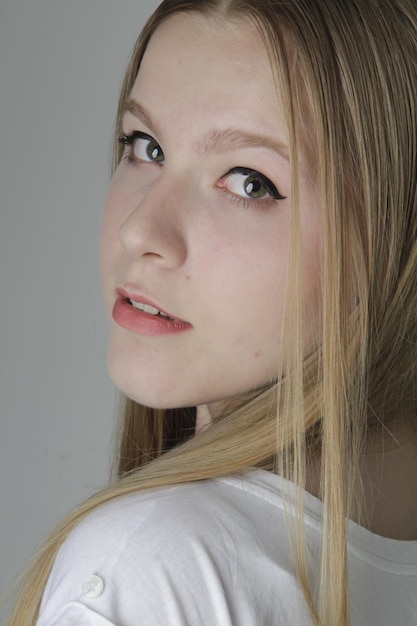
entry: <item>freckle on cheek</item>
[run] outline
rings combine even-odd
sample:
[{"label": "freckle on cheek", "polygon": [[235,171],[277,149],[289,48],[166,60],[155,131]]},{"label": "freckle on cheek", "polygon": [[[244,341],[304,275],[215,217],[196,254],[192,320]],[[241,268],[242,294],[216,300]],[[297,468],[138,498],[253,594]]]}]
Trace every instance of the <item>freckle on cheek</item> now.
[{"label": "freckle on cheek", "polygon": [[255,351],[253,354],[254,358],[258,359],[259,358],[262,356],[262,352],[260,351]]}]

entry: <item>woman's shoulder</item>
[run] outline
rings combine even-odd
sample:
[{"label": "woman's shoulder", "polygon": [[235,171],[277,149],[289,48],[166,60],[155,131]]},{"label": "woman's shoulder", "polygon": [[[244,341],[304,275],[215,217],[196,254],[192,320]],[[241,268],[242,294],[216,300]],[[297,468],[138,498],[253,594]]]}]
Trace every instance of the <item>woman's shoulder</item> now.
[{"label": "woman's shoulder", "polygon": [[[283,616],[299,612],[299,624],[310,624],[297,583],[282,517],[284,508],[279,506],[263,473],[250,472],[242,476],[211,480],[144,491],[116,498],[89,514],[70,534],[58,554],[44,595],[41,625],[50,623],[46,620],[60,607],[74,601],[91,610],[100,609],[100,614],[119,625],[132,623],[132,615],[139,614],[150,624],[174,624],[209,623],[257,625],[269,622],[266,615],[271,609],[271,597],[279,605]],[[173,616],[182,614],[187,617],[176,622]]]},{"label": "woman's shoulder", "polygon": [[[256,470],[241,475],[143,491],[115,498],[93,511],[70,533],[58,554],[45,591],[39,626],[62,626],[67,616],[88,614],[85,620],[79,619],[76,624],[131,626],[140,615],[141,623],[176,625],[207,623],[211,624],[257,626],[273,623],[311,625],[302,593],[297,582],[288,535],[291,525],[295,486],[273,474]],[[350,524],[348,543],[353,623],[363,623],[363,617],[372,605],[376,617],[372,623],[389,624],[393,615],[402,611],[403,597],[414,589],[417,582],[417,542],[398,542],[379,537],[354,524]],[[313,590],[320,564],[322,529],[322,503],[308,493],[304,493],[305,505],[304,521],[311,586]]]},{"label": "woman's shoulder", "polygon": [[[235,545],[244,538],[248,549],[250,549],[250,538],[257,534],[257,548],[269,543],[272,538],[276,541],[281,526],[278,521],[285,515],[280,495],[269,481],[267,473],[254,471],[238,476],[207,480],[140,491],[127,495],[116,497],[89,513],[69,535],[57,557],[57,564],[67,560],[71,565],[78,560],[91,569],[92,564],[114,564],[120,560],[135,559],[137,550],[142,564],[155,556],[155,551],[159,551],[160,555],[169,553],[171,559],[184,556],[184,552],[199,544],[210,545],[212,551],[219,547],[225,548],[228,543]],[[282,540],[287,533],[282,532]]]},{"label": "woman's shoulder", "polygon": [[[267,473],[254,471],[238,476],[212,479],[145,490],[137,491],[127,495],[117,496],[90,512],[69,535],[65,546],[71,551],[78,545],[77,551],[91,552],[97,543],[100,547],[100,553],[114,550],[116,544],[120,548],[124,541],[131,542],[142,538],[149,528],[153,537],[157,531],[168,530],[180,539],[186,527],[188,540],[191,529],[198,534],[205,532],[206,527],[212,529],[220,524],[224,527],[230,521],[231,526],[248,525],[259,520],[259,509],[278,512],[283,509],[278,493],[271,490],[264,477]],[[251,502],[256,504],[256,509],[250,506]]]}]

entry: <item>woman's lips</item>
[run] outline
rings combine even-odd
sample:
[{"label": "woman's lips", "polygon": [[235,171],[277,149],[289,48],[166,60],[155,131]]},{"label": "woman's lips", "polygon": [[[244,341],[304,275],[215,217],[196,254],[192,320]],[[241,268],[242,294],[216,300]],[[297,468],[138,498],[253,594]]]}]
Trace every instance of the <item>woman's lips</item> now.
[{"label": "woman's lips", "polygon": [[192,328],[192,325],[185,321],[177,318],[173,315],[161,309],[154,303],[144,296],[131,293],[123,289],[117,289],[117,296],[112,313],[113,320],[120,326],[135,333],[146,336],[151,336],[178,333]]}]

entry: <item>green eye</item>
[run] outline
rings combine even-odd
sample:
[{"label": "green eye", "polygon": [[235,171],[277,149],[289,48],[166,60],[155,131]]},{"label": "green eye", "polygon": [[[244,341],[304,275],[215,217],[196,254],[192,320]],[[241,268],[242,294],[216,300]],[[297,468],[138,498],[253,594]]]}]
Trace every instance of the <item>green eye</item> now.
[{"label": "green eye", "polygon": [[129,135],[123,135],[119,140],[120,143],[128,147],[128,153],[125,158],[130,162],[139,161],[159,164],[163,163],[165,159],[163,151],[161,147],[154,138],[147,134],[140,131],[135,131]]},{"label": "green eye", "polygon": [[244,183],[244,188],[245,192],[250,198],[257,199],[265,197],[270,191],[270,190],[260,178],[258,175],[254,174],[247,177]]},{"label": "green eye", "polygon": [[[164,155],[162,150],[158,143],[153,139],[152,140],[142,139],[142,141],[147,141],[146,149],[146,153],[149,160],[158,163],[164,162]],[[136,141],[134,145],[134,151],[136,155]],[[138,151],[141,152],[141,150]]]},{"label": "green eye", "polygon": [[255,201],[277,200],[286,199],[280,193],[276,187],[269,179],[259,172],[255,170],[242,167],[234,167],[222,177],[222,186],[236,196]]}]

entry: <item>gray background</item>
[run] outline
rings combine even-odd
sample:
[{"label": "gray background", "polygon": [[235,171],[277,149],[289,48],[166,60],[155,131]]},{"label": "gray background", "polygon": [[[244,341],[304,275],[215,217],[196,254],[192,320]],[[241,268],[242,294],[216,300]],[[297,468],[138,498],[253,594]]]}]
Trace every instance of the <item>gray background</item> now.
[{"label": "gray background", "polygon": [[111,133],[122,74],[134,40],[146,18],[159,3],[155,0],[0,0],[0,421],[0,592],[4,591],[9,581],[66,511],[106,483],[109,471],[109,453],[116,397],[106,372],[106,323],[99,289],[97,255],[100,217],[109,177]]}]

